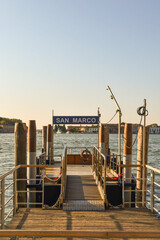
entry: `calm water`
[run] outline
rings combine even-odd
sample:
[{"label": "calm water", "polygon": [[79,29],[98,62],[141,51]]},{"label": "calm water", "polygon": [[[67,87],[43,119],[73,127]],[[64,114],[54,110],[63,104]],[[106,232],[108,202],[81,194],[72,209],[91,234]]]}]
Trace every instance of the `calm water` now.
[{"label": "calm water", "polygon": [[[82,147],[84,146],[91,147],[95,145],[96,147],[97,145],[98,139],[97,134],[55,134],[54,139],[55,150],[55,154],[62,154],[62,151],[65,145],[66,146],[73,147],[78,146]],[[0,134],[0,175],[1,175],[5,172],[14,167],[14,134]],[[159,169],[160,169],[160,135],[150,135],[149,144],[149,151],[148,164]],[[116,152],[118,152],[118,139],[116,134],[111,134],[110,137],[110,145],[111,151]],[[42,143],[42,136],[39,132],[37,135],[37,156],[41,153]],[[137,141],[133,147],[133,162],[136,163],[136,153]],[[136,135],[133,135],[133,141],[136,137]],[[122,140],[122,144],[123,146],[123,142]]]},{"label": "calm water", "polygon": [[[54,139],[55,150],[55,154],[62,154],[62,153],[64,146],[74,147],[77,146],[82,147],[86,146],[88,147],[97,146],[98,138],[97,134],[55,134]],[[0,175],[1,175],[14,167],[14,134],[0,134]],[[148,164],[156,168],[160,169],[160,135],[150,135],[149,144],[149,151]],[[116,152],[118,152],[118,136],[115,134],[111,134],[110,137],[110,145],[111,151]],[[42,143],[42,137],[41,133],[37,133],[37,156],[41,153]],[[137,141],[133,147],[133,163],[136,163],[136,153]],[[160,185],[160,176],[156,176],[156,183],[157,181]],[[156,188],[155,190],[158,194],[160,198],[160,189]],[[133,135],[133,142],[136,137],[136,135]],[[160,212],[160,204],[158,208]],[[10,194],[8,191],[8,198]],[[122,144],[123,146],[123,142],[122,140]]]}]

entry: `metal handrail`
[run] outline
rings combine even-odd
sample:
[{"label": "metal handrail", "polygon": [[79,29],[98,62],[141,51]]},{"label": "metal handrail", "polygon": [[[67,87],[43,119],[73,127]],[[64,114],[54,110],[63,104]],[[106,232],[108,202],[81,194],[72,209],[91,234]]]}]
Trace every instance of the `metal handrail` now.
[{"label": "metal handrail", "polygon": [[160,214],[160,210],[158,210],[155,206],[155,200],[158,201],[159,205],[160,203],[160,193],[158,196],[155,192],[155,188],[156,188],[160,189],[160,184],[156,182],[155,183],[155,178],[157,174],[160,175],[160,170],[148,165],[146,165],[146,169],[150,171],[150,190],[148,190],[148,192],[150,195],[150,208],[151,212],[155,213],[153,212],[156,212],[159,216]]},{"label": "metal handrail", "polygon": [[107,160],[104,154],[102,154],[100,150],[96,147],[94,145],[93,149],[92,160],[92,170],[100,191],[102,197],[105,205],[107,206],[108,204],[106,193],[106,176]]},{"label": "metal handrail", "polygon": [[73,151],[71,151],[76,149],[80,150],[81,153],[83,149],[88,149],[92,150],[93,147],[89,146],[85,147],[87,146],[79,146],[77,147],[67,146],[67,148],[70,154],[73,154]]},{"label": "metal handrail", "polygon": [[67,176],[66,178],[67,174],[67,147],[65,147],[63,152],[62,161],[62,170],[61,185],[61,191],[59,204],[62,205],[63,203],[63,201],[65,197],[65,192],[66,188]]},{"label": "metal handrail", "polygon": [[[44,152],[40,154],[38,158],[39,164],[43,164],[41,165],[45,164],[46,166],[46,161],[49,160],[49,165],[51,165],[55,163],[55,162],[59,162],[60,161],[55,161],[54,158],[55,158],[59,157],[61,160],[62,155],[60,154],[54,154],[54,156],[51,154],[46,154],[46,152]],[[53,161],[52,160],[53,157]]]},{"label": "metal handrail", "polygon": [[[17,201],[18,192],[19,193],[26,192],[27,194],[27,190],[25,191],[17,191],[17,181],[27,181],[27,177],[26,179],[17,179],[17,170],[19,170],[21,168],[35,168],[33,167],[40,168],[44,168],[49,166],[43,165],[19,165],[17,166],[1,176],[0,179],[0,190],[1,188],[0,195],[0,217],[1,221],[0,224],[0,228],[3,229],[8,218],[11,214],[15,214],[17,209],[20,204],[28,205],[28,199],[26,203],[25,202],[21,203]],[[6,194],[6,192],[12,187],[13,189],[11,190],[12,192],[5,202]],[[11,180],[10,178],[11,183],[9,182],[6,186],[6,178],[10,176],[11,175],[12,175]],[[36,204],[41,204],[42,206],[42,203],[33,203]],[[36,192],[38,191],[33,191],[32,189],[32,192]],[[43,181],[43,179],[40,180]],[[31,203],[29,204],[34,204],[32,203]],[[6,210],[7,208],[7,212]]]},{"label": "metal handrail", "polygon": [[[160,210],[155,207],[155,204],[160,205],[160,193],[159,195],[155,193],[155,187],[160,188],[160,183],[155,182],[155,176],[160,174],[160,170],[146,164],[145,169],[150,171],[150,180],[148,176],[145,178],[135,178],[137,177],[127,178],[127,179],[131,180],[135,179],[137,183],[137,179],[138,180],[142,181],[142,187],[143,185],[143,181],[145,181],[146,187],[146,189],[143,189],[143,188],[139,190],[136,188],[135,190],[130,188],[130,190],[124,188],[124,186],[125,178],[123,174],[122,179],[122,190],[123,202],[123,206],[124,208],[126,203],[130,204],[133,202],[126,202],[124,199],[124,193],[127,192],[135,192],[137,197],[138,192],[144,193],[144,200],[142,197],[142,201],[137,201],[136,199],[135,204],[139,207],[145,206],[146,207],[154,213],[155,211],[159,216],[160,214]],[[131,168],[135,167],[135,168],[139,167],[143,168],[143,165],[138,165],[134,164],[136,165],[121,165],[122,169],[123,169],[126,167],[131,167]],[[148,192],[150,195],[150,199],[147,195]],[[150,191],[149,189],[150,187]],[[157,203],[158,201],[158,204]],[[128,208],[128,205],[127,206]]]},{"label": "metal handrail", "polygon": [[160,174],[160,170],[148,165],[146,165],[146,168],[151,170],[155,172],[156,173]]},{"label": "metal handrail", "polygon": [[[145,196],[140,201],[136,199],[135,202],[135,204],[139,207],[145,206],[146,207],[154,213],[155,212],[160,215],[160,210],[155,207],[155,205],[158,203],[156,202],[160,203],[160,195],[157,193],[155,193],[155,186],[158,190],[160,187],[160,182],[155,181],[155,176],[160,174],[160,170],[148,165],[145,165],[145,171],[143,170],[144,166],[142,165],[137,164],[125,165],[121,163],[120,164],[116,161],[114,161],[114,159],[115,155],[117,159],[118,154],[114,153],[115,154],[112,153],[106,157],[109,157],[109,168],[113,174],[117,172],[118,174],[118,170],[116,169],[120,169],[119,175],[121,171],[122,173],[122,205],[124,208],[126,203],[127,203],[126,207],[130,206],[134,202],[129,201],[125,201],[125,196],[124,198],[125,193],[129,192],[135,192],[137,198],[137,195],[142,193]],[[145,181],[146,188],[148,186],[150,186],[150,191],[147,189],[143,189],[145,188],[139,189],[135,188],[135,190],[130,188],[130,190],[124,187],[126,178],[125,179],[124,173],[124,169],[126,168],[142,168],[142,172],[149,171],[151,171],[150,180],[147,176],[147,178],[132,177],[129,179],[128,180],[142,181],[142,187],[143,185],[143,181]],[[148,197],[147,194],[148,192],[150,195],[150,202],[147,202],[146,198]],[[124,155],[121,155],[121,159],[123,156]],[[147,204],[149,205],[151,206],[147,206]]]}]

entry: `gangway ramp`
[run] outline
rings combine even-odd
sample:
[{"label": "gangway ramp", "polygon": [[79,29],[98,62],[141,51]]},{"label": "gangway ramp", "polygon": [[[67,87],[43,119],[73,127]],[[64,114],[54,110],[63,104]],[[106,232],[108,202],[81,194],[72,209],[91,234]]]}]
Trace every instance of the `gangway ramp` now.
[{"label": "gangway ramp", "polygon": [[67,168],[67,179],[66,192],[64,201],[63,206],[63,210],[76,211],[104,211],[105,209],[104,203],[102,199],[95,181],[93,175],[92,171],[91,166],[81,165],[68,165]]}]

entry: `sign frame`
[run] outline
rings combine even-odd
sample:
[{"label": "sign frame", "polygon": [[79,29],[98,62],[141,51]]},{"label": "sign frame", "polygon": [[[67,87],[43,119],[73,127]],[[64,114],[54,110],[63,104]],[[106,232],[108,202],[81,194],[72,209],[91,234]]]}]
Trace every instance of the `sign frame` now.
[{"label": "sign frame", "polygon": [[53,116],[53,119],[52,119],[54,126],[55,124],[64,125],[71,125],[69,124],[74,125],[98,125],[99,123],[99,116]]}]

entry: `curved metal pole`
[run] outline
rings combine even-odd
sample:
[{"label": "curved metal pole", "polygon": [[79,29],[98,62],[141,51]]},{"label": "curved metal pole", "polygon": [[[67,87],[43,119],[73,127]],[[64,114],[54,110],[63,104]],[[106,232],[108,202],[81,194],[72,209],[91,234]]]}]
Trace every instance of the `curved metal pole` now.
[{"label": "curved metal pole", "polygon": [[117,107],[117,110],[119,114],[119,118],[118,129],[118,148],[119,162],[119,175],[121,172],[121,167],[120,169],[121,161],[121,118],[122,114],[121,109],[116,99],[109,86],[107,86],[107,91],[108,89],[111,95],[111,99],[113,99]]}]

